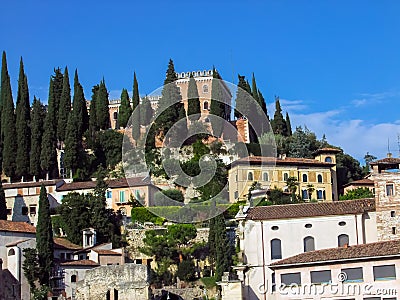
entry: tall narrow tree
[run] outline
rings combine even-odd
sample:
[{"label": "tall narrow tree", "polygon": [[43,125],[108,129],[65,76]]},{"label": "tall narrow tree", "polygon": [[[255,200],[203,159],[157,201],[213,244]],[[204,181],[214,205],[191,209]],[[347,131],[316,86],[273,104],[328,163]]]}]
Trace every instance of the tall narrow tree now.
[{"label": "tall narrow tree", "polygon": [[136,140],[138,140],[140,136],[140,98],[138,84],[138,83],[135,71],[134,74],[133,88],[132,101],[132,107],[133,111],[132,122],[132,137]]},{"label": "tall narrow tree", "polygon": [[52,269],[53,265],[54,250],[52,224],[50,214],[50,207],[48,199],[47,194],[46,188],[42,184],[40,192],[38,214],[38,221],[36,229],[36,247],[38,254],[38,258],[40,270],[40,275],[39,280],[41,285],[49,285],[50,277],[50,273]]},{"label": "tall narrow tree", "polygon": [[[190,121],[192,123],[198,120],[200,116],[201,111],[200,102],[197,86],[196,82],[193,76],[191,74],[190,77],[188,86],[187,97],[188,105],[187,114]],[[198,114],[197,116],[195,115]]]},{"label": "tall narrow tree", "polygon": [[253,98],[260,104],[261,107],[261,102],[260,102],[258,90],[255,77],[254,72],[252,75],[252,86],[251,90]]},{"label": "tall narrow tree", "polygon": [[46,114],[45,109],[41,102],[34,97],[31,113],[31,142],[30,165],[30,174],[37,178],[41,177],[42,173],[40,162],[41,150],[43,131],[44,131],[43,127],[44,121]]},{"label": "tall narrow tree", "polygon": [[60,106],[62,92],[63,86],[63,75],[60,68],[56,68],[58,69],[54,69],[54,75],[52,76],[53,84],[53,93],[54,109],[53,113],[54,115],[53,117],[55,121],[55,123],[53,124],[56,136],[57,138],[58,130],[58,121]]},{"label": "tall narrow tree", "polygon": [[[74,88],[73,105],[72,103],[73,108],[73,112],[75,115],[77,124],[77,128],[78,132],[77,133],[80,138],[82,137],[84,132],[88,129],[89,125],[89,119],[83,89],[82,85],[79,83],[78,74],[77,70],[75,70],[74,83]],[[107,107],[107,112],[108,110],[108,105]]]},{"label": "tall narrow tree", "polygon": [[15,116],[14,105],[11,88],[10,79],[7,68],[6,57],[5,52],[3,52],[3,63],[2,76],[4,75],[4,79],[2,78],[1,95],[2,96],[1,103],[2,110],[1,113],[1,122],[2,138],[3,146],[2,150],[3,160],[3,169],[6,175],[12,178],[15,176],[16,170],[16,154],[17,150],[16,137]]},{"label": "tall narrow tree", "polygon": [[89,132],[90,138],[93,142],[95,135],[95,134],[98,130],[96,109],[96,102],[97,94],[99,89],[99,85],[95,85],[92,89],[92,95],[89,110]]},{"label": "tall narrow tree", "polygon": [[269,117],[268,115],[267,106],[265,100],[260,90],[258,90],[258,97],[261,104],[261,105],[263,112],[269,121]]},{"label": "tall narrow tree", "polygon": [[132,108],[130,104],[129,95],[127,90],[123,89],[121,93],[121,103],[119,108],[118,119],[118,127],[122,127],[124,128],[126,127],[130,117],[132,113]]},{"label": "tall narrow tree", "polygon": [[52,178],[58,177],[58,168],[56,148],[57,143],[55,127],[54,124],[56,123],[55,114],[55,104],[53,86],[53,77],[50,80],[49,92],[48,105],[45,119],[44,124],[44,131],[42,141],[41,153],[40,157],[41,165],[42,170],[46,173],[47,177]]},{"label": "tall narrow tree", "polygon": [[71,90],[70,86],[68,69],[66,66],[64,71],[62,91],[59,106],[57,132],[57,137],[61,144],[61,146],[63,141],[64,143],[67,123],[68,121],[68,117],[71,110]]},{"label": "tall narrow tree", "polygon": [[142,125],[146,126],[150,124],[154,112],[151,106],[151,103],[148,97],[144,97],[143,101],[142,102],[140,110],[141,120],[141,125]]},{"label": "tall narrow tree", "polygon": [[285,136],[287,135],[287,130],[286,123],[283,117],[282,113],[282,109],[281,109],[279,97],[276,97],[275,102],[275,110],[274,117],[271,123],[272,127],[274,133],[277,134]]},{"label": "tall narrow tree", "polygon": [[238,75],[238,88],[236,94],[235,118],[248,117],[250,113],[250,107],[249,98],[251,91],[249,90],[249,86],[245,79],[245,76]]},{"label": "tall narrow tree", "polygon": [[7,220],[7,208],[5,196],[4,190],[2,184],[0,180],[0,220]]},{"label": "tall narrow tree", "polygon": [[99,88],[97,92],[96,103],[96,109],[97,125],[99,129],[105,130],[110,128],[109,102],[108,97],[108,92],[105,83],[104,79],[99,83]]},{"label": "tall narrow tree", "polygon": [[287,135],[290,136],[292,135],[292,131],[290,118],[288,112],[286,112],[286,116],[285,120],[287,131]]},{"label": "tall narrow tree", "polygon": [[221,136],[224,128],[223,120],[217,118],[213,118],[212,115],[214,115],[225,119],[227,118],[226,114],[227,114],[226,110],[227,106],[224,102],[224,96],[221,78],[217,70],[213,67],[212,91],[211,90],[210,118],[213,135],[219,137]]},{"label": "tall narrow tree", "polygon": [[81,136],[79,136],[79,131],[78,126],[77,115],[73,110],[69,115],[66,132],[65,145],[64,164],[66,169],[74,176],[79,167],[81,162],[80,158],[81,142]]},{"label": "tall narrow tree", "polygon": [[16,109],[16,137],[17,141],[16,166],[16,176],[23,177],[29,175],[30,167],[30,146],[31,141],[30,122],[30,108],[29,93],[27,79],[24,69],[23,61],[21,56],[20,65],[17,96]]}]

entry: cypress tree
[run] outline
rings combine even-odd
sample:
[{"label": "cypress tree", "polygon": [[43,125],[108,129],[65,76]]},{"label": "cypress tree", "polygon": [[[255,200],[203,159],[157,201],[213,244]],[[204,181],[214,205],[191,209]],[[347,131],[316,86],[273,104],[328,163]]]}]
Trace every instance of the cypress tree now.
[{"label": "cypress tree", "polygon": [[68,118],[68,116],[71,110],[71,91],[69,79],[68,69],[66,66],[64,71],[62,91],[59,106],[57,132],[57,137],[60,142],[63,142],[65,139],[65,135]]},{"label": "cypress tree", "polygon": [[72,174],[75,175],[80,163],[79,155],[81,142],[81,137],[79,134],[77,115],[74,110],[69,114],[68,121],[66,131],[65,144],[64,165],[67,170],[72,171]]},{"label": "cypress tree", "polygon": [[90,138],[93,140],[95,136],[95,134],[99,129],[97,125],[96,103],[97,94],[99,89],[99,85],[95,85],[92,89],[92,95],[89,110],[89,130]]},{"label": "cypress tree", "polygon": [[268,120],[269,120],[268,112],[267,110],[267,106],[264,98],[260,90],[258,90],[258,97],[261,104],[262,109],[264,113]]},{"label": "cypress tree", "polygon": [[97,92],[96,103],[96,109],[97,127],[100,129],[105,130],[110,128],[109,104],[107,88],[106,87],[104,79],[100,82],[99,87]]},{"label": "cypress tree", "polygon": [[[75,115],[76,120],[77,124],[77,130],[78,137],[82,137],[84,132],[88,129],[89,125],[89,119],[83,89],[82,85],[79,82],[77,70],[75,70],[74,83],[74,88],[73,105],[72,103],[73,108],[73,112]],[[108,103],[107,105],[107,114],[108,112]]]},{"label": "cypress tree", "polygon": [[151,106],[151,103],[148,97],[144,97],[143,101],[142,102],[140,110],[141,120],[141,125],[142,125],[146,126],[150,124],[151,120],[152,117],[154,112]]},{"label": "cypress tree", "polygon": [[121,103],[119,108],[118,121],[118,127],[122,127],[124,128],[126,127],[130,117],[132,113],[132,108],[130,104],[129,95],[127,90],[123,89],[121,93]]},{"label": "cypress tree", "polygon": [[292,135],[292,131],[291,124],[288,112],[286,112],[286,117],[285,121],[287,130],[287,135],[290,136]]},{"label": "cypress tree", "polygon": [[287,130],[286,123],[283,117],[279,99],[279,97],[276,97],[275,105],[276,109],[275,110],[274,117],[271,123],[274,134],[278,134],[280,135],[287,136]]},{"label": "cypress tree", "polygon": [[4,190],[0,179],[0,220],[7,220],[7,208],[5,196]]},{"label": "cypress tree", "polygon": [[1,115],[1,122],[2,138],[3,146],[2,150],[3,160],[3,169],[6,175],[12,178],[15,176],[16,168],[16,161],[15,159],[17,150],[16,137],[15,118],[14,105],[11,88],[10,79],[7,68],[6,55],[4,51],[3,54],[2,79],[2,84],[1,97],[2,95],[1,104],[2,108]]},{"label": "cypress tree", "polygon": [[54,106],[54,118],[55,122],[54,124],[56,132],[57,134],[57,123],[59,114],[61,97],[63,88],[63,75],[60,68],[58,68],[54,70],[55,74],[52,76],[53,80],[53,86]]},{"label": "cypress tree", "polygon": [[45,109],[41,102],[34,97],[31,113],[31,142],[30,165],[30,174],[38,179],[42,175],[42,171],[40,163],[41,150],[43,131],[43,127],[44,121],[46,114]]},{"label": "cypress tree", "polygon": [[16,109],[16,137],[17,141],[16,166],[16,175],[20,177],[28,175],[30,170],[30,144],[31,140],[30,125],[30,110],[29,93],[27,79],[24,69],[23,61],[21,56],[20,65],[17,96]]},{"label": "cypress tree", "polygon": [[251,90],[253,98],[260,104],[261,107],[261,102],[260,102],[258,90],[255,77],[254,73],[252,73],[252,88]]},{"label": "cypress tree", "polygon": [[[187,94],[188,107],[187,114],[190,121],[192,123],[198,120],[200,116],[201,111],[200,102],[197,86],[196,82],[193,76],[191,74],[190,76]],[[194,115],[199,114],[199,117]]]},{"label": "cypress tree", "polygon": [[38,260],[40,269],[40,273],[39,280],[41,285],[49,285],[49,279],[53,264],[53,251],[54,253],[53,244],[53,237],[52,224],[50,214],[50,206],[48,201],[46,188],[42,184],[40,192],[38,214],[38,221],[36,229],[36,247],[38,254]]},{"label": "cypress tree", "polygon": [[242,117],[248,117],[250,113],[249,98],[249,94],[252,92],[249,90],[249,86],[245,79],[245,76],[238,75],[238,88],[236,94],[236,98],[235,117],[238,118],[238,119]]},{"label": "cypress tree", "polygon": [[136,140],[138,140],[140,136],[140,99],[138,85],[138,84],[135,71],[134,73],[133,91],[132,98],[133,117],[132,120],[132,137]]},{"label": "cypress tree", "polygon": [[58,168],[56,148],[57,141],[56,137],[56,133],[54,124],[56,123],[55,114],[55,105],[53,85],[53,77],[50,80],[49,92],[48,105],[45,119],[44,124],[44,131],[42,141],[41,153],[40,157],[42,170],[46,173],[49,178],[54,178],[58,177]]},{"label": "cypress tree", "polygon": [[[217,70],[213,67],[213,76],[212,85],[211,98],[210,111],[210,115],[213,115],[218,116],[224,119],[227,119],[227,110],[226,104],[223,103],[224,97],[222,85],[220,76]],[[221,136],[224,128],[224,125],[222,120],[216,118],[212,118],[212,116],[210,116],[211,126],[213,131],[213,135],[219,137]]]}]

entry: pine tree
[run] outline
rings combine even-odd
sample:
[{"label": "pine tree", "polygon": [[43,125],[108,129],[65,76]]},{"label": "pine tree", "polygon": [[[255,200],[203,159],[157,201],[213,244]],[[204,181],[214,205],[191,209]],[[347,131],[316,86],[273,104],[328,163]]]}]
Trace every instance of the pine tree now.
[{"label": "pine tree", "polygon": [[54,124],[56,123],[55,114],[55,105],[53,85],[53,77],[50,80],[49,92],[48,105],[45,119],[44,124],[44,131],[42,139],[42,144],[40,157],[41,165],[42,170],[46,173],[49,178],[54,178],[58,177],[58,168],[56,148],[57,141],[56,137],[56,133]]},{"label": "pine tree", "polygon": [[50,214],[50,206],[48,201],[46,188],[42,184],[40,192],[38,214],[38,221],[36,229],[36,247],[38,254],[38,258],[40,270],[41,270],[39,280],[41,285],[49,285],[49,279],[53,264],[53,251],[54,253],[53,244],[53,239],[52,224]]},{"label": "pine tree", "polygon": [[[189,81],[187,94],[188,108],[187,114],[190,121],[192,123],[198,120],[200,116],[201,110],[199,96],[196,82],[193,76],[191,74]],[[198,114],[198,116],[195,115]]]},{"label": "pine tree", "polygon": [[286,117],[285,121],[287,130],[287,135],[290,136],[292,135],[292,131],[291,124],[288,112],[286,112]]},{"label": "pine tree", "polygon": [[276,107],[274,117],[271,123],[273,131],[274,134],[278,134],[280,135],[287,136],[287,130],[286,123],[283,117],[279,99],[279,97],[276,97],[275,106]]},{"label": "pine tree", "polygon": [[99,129],[97,125],[96,103],[97,94],[99,89],[99,85],[95,85],[92,89],[92,95],[89,110],[89,131],[90,137],[93,141],[94,140],[95,134]]},{"label": "pine tree", "polygon": [[17,150],[15,121],[14,104],[12,96],[11,86],[10,82],[10,78],[8,74],[5,51],[3,52],[3,56],[1,96],[2,96],[1,103],[2,110],[1,113],[1,122],[3,149],[2,147],[3,163],[3,169],[6,175],[12,178],[15,176],[16,168],[16,163],[15,158]]},{"label": "pine tree", "polygon": [[109,104],[107,88],[106,87],[104,79],[99,83],[99,88],[96,94],[97,94],[96,101],[96,109],[97,127],[100,129],[105,130],[110,128]]},{"label": "pine tree", "polygon": [[138,85],[138,84],[135,71],[134,73],[133,92],[133,93],[132,96],[132,107],[133,111],[132,122],[132,137],[137,141],[140,137],[140,99]]},{"label": "pine tree", "polygon": [[[77,70],[75,70],[74,83],[74,88],[73,105],[72,103],[73,108],[73,112],[75,115],[76,120],[77,124],[77,130],[78,137],[82,138],[84,132],[88,129],[89,125],[89,119],[83,89],[82,85],[79,82]],[[108,112],[108,103],[107,105],[107,114]]]},{"label": "pine tree", "polygon": [[66,66],[65,68],[63,80],[63,84],[61,96],[59,106],[57,132],[57,137],[60,142],[63,142],[65,139],[65,135],[68,118],[68,116],[71,110],[71,91],[69,79],[68,69]]},{"label": "pine tree", "polygon": [[121,103],[119,108],[118,121],[118,126],[116,127],[121,127],[125,128],[126,127],[130,117],[132,113],[132,108],[130,104],[129,95],[127,90],[123,89],[121,93]]},{"label": "pine tree", "polygon": [[41,149],[42,144],[43,128],[44,121],[46,114],[45,109],[41,102],[34,97],[31,113],[31,142],[30,165],[30,174],[38,179],[41,175],[42,171],[40,163]]},{"label": "pine tree", "polygon": [[150,124],[154,112],[151,106],[151,104],[150,100],[146,97],[145,96],[142,102],[140,110],[141,118],[141,125],[142,125],[146,126]]},{"label": "pine tree", "polygon": [[0,220],[7,220],[7,208],[5,196],[4,190],[2,184],[0,180]]},{"label": "pine tree", "polygon": [[226,119],[227,117],[227,108],[225,103],[223,103],[224,99],[223,89],[220,76],[217,70],[213,67],[213,75],[212,86],[211,97],[210,112],[210,116],[211,126],[213,131],[213,135],[219,137],[221,136],[224,128],[224,125],[222,120],[218,118],[213,118],[212,115],[214,115]]},{"label": "pine tree", "polygon": [[29,173],[30,161],[30,144],[31,140],[30,125],[30,108],[29,93],[27,79],[24,69],[23,61],[21,56],[20,65],[17,96],[16,109],[16,135],[17,142],[16,165],[16,175],[20,177],[27,176],[30,172]]}]

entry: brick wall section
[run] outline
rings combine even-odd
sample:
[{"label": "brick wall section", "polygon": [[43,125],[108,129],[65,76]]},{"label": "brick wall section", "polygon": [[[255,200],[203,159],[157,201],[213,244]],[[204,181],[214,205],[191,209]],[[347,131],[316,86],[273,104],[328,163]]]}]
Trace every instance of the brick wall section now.
[{"label": "brick wall section", "polygon": [[[375,186],[376,210],[376,218],[378,237],[378,241],[384,241],[396,239],[400,239],[400,173],[392,173],[387,172],[383,173],[379,173],[373,174],[373,178]],[[387,195],[387,191],[386,189],[388,184],[393,184],[393,195]]]}]

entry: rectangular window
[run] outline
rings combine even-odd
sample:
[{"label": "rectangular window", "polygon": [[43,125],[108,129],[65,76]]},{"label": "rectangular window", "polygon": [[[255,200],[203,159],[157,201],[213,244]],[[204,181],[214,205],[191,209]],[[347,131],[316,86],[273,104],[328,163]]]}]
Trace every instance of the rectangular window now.
[{"label": "rectangular window", "polygon": [[124,203],[125,201],[125,191],[120,191],[119,195],[120,197],[119,198],[121,199],[119,199],[121,203]]},{"label": "rectangular window", "polygon": [[345,278],[346,278],[345,282],[362,282],[363,280],[363,271],[362,267],[357,267],[359,268],[346,268],[341,270],[342,273],[346,274]]},{"label": "rectangular window", "polygon": [[297,284],[301,285],[301,273],[299,272],[295,273],[293,273],[281,274],[281,283],[286,285]]},{"label": "rectangular window", "polygon": [[21,213],[23,215],[28,215],[28,207],[24,206],[23,208],[22,206]]},{"label": "rectangular window", "polygon": [[30,216],[32,216],[36,215],[36,205],[31,205],[33,206],[29,206],[29,212]]},{"label": "rectangular window", "polygon": [[387,184],[386,187],[386,195],[389,196],[393,196],[394,194],[394,185],[392,184]]},{"label": "rectangular window", "polygon": [[374,266],[373,269],[374,279],[375,281],[386,280],[395,280],[396,278],[396,276],[395,265],[386,265],[382,266]]},{"label": "rectangular window", "polygon": [[327,283],[331,282],[331,271],[329,270],[326,270],[322,271],[312,271],[310,272],[311,278],[311,283],[316,284]]},{"label": "rectangular window", "polygon": [[106,194],[106,198],[108,199],[112,198],[112,192],[111,191],[107,191]]},{"label": "rectangular window", "polygon": [[392,227],[392,234],[396,234],[396,227]]},{"label": "rectangular window", "polygon": [[237,199],[238,199],[238,191],[235,191],[234,194],[234,198]]},{"label": "rectangular window", "polygon": [[7,215],[12,215],[12,209],[7,209]]},{"label": "rectangular window", "polygon": [[391,213],[391,217],[395,217],[395,211],[391,211],[390,215]]}]

